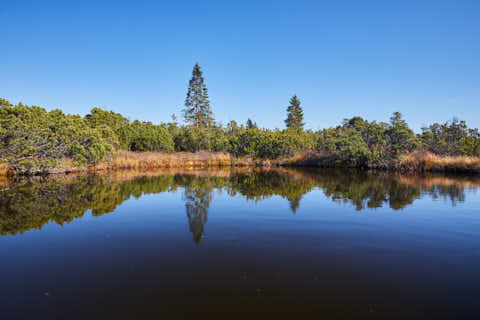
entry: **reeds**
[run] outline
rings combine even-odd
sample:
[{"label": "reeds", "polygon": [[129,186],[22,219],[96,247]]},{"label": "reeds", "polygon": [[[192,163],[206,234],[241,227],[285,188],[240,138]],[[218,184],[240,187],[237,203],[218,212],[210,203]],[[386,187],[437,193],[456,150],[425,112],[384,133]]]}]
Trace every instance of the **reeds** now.
[{"label": "reeds", "polygon": [[327,152],[323,151],[309,150],[309,151],[298,153],[292,157],[279,159],[273,161],[271,164],[281,166],[302,166],[325,167],[334,166],[335,162],[332,158],[331,154]]},{"label": "reeds", "polygon": [[397,169],[404,171],[431,172],[446,172],[469,173],[480,173],[480,157],[456,156],[442,156],[436,155],[427,151],[416,151],[411,153],[405,154],[398,157],[396,165]]},{"label": "reeds", "polygon": [[167,168],[196,168],[215,167],[246,166],[251,165],[251,161],[248,159],[237,159],[227,153],[219,153],[202,151],[194,153],[181,152],[173,153],[137,152],[119,151],[110,164],[105,164],[97,166],[98,170],[102,168],[102,166],[107,166],[116,169],[144,169]]},{"label": "reeds", "polygon": [[[300,166],[325,167],[335,167],[339,165],[329,154],[321,151],[311,151],[298,154],[290,158],[271,160],[253,160],[249,158],[237,158],[230,154],[226,153],[201,151],[194,153],[183,152],[171,153],[141,152],[132,152],[120,150],[110,161],[93,166],[86,167],[78,166],[70,159],[58,159],[56,167],[48,169],[38,169],[38,174],[48,174],[85,172],[112,171],[128,169],[133,170],[147,170],[176,168],[189,169],[243,167]],[[464,173],[480,173],[480,158],[463,156],[439,156],[426,151],[416,151],[411,153],[401,155],[383,168],[406,172],[441,172]],[[0,163],[0,176],[5,176],[16,173],[5,163]],[[32,175],[36,173],[30,170],[24,174]],[[21,175],[22,172],[15,172]]]},{"label": "reeds", "polygon": [[10,168],[10,166],[6,163],[0,163],[0,176],[7,176],[9,172]]}]

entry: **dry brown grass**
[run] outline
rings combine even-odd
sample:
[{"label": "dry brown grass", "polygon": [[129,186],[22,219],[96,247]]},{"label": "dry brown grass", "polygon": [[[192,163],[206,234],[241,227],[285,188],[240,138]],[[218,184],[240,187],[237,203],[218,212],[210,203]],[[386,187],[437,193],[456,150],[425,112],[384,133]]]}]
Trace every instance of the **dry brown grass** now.
[{"label": "dry brown grass", "polygon": [[0,163],[0,176],[7,176],[9,172],[10,168],[8,164],[6,163]]},{"label": "dry brown grass", "polygon": [[439,156],[426,151],[416,151],[411,153],[399,156],[397,163],[397,168],[404,171],[440,172],[452,172],[475,173],[480,173],[480,157],[454,156]]},{"label": "dry brown grass", "polygon": [[101,169],[104,167],[109,167],[113,169],[143,169],[166,168],[197,168],[216,167],[247,166],[252,165],[252,161],[248,159],[237,159],[226,153],[217,153],[204,151],[193,153],[182,152],[174,153],[137,152],[119,151],[118,153],[110,163],[97,166],[96,169]]},{"label": "dry brown grass", "polygon": [[11,182],[8,178],[9,177],[4,176],[0,176],[0,191],[2,191],[6,189],[8,189],[9,186]]},{"label": "dry brown grass", "polygon": [[[53,174],[87,172],[110,171],[129,169],[134,170],[146,170],[176,168],[191,169],[221,168],[234,167],[255,167],[292,166],[337,167],[337,163],[329,154],[321,151],[310,151],[298,154],[289,158],[273,160],[253,160],[249,158],[237,158],[227,153],[219,153],[202,151],[194,153],[183,152],[171,153],[139,152],[120,151],[110,160],[95,166],[85,167],[77,167],[71,159],[58,159],[56,167],[40,173],[48,173]],[[460,156],[440,156],[424,151],[417,151],[402,155],[396,160],[394,165],[385,167],[401,171],[422,172],[446,172],[469,173],[480,173],[480,158]],[[0,162],[0,176],[5,176],[12,172],[7,164]]]},{"label": "dry brown grass", "polygon": [[312,166],[323,167],[334,166],[335,162],[330,154],[324,151],[311,150],[306,152],[298,153],[292,157],[286,158],[278,159],[272,162],[272,164],[282,166]]},{"label": "dry brown grass", "polygon": [[[120,150],[112,159],[94,166],[77,166],[72,159],[63,158],[57,160],[57,165],[53,168],[47,170],[43,169],[36,171],[25,172],[25,174],[33,175],[38,174],[54,174],[73,173],[88,172],[93,173],[101,171],[111,171],[128,169],[137,170],[146,170],[172,168],[199,168],[203,169],[208,168],[237,167],[250,167],[258,164],[254,161],[248,158],[236,158],[227,153],[201,151],[194,153],[183,152],[171,153],[141,152],[132,152]],[[7,164],[0,164],[0,176],[5,176],[11,173],[15,174]]]}]

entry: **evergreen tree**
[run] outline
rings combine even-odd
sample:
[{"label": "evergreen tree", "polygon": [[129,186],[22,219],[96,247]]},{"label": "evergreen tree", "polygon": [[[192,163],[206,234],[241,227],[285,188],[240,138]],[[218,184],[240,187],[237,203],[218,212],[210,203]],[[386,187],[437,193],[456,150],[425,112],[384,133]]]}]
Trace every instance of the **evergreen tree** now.
[{"label": "evergreen tree", "polygon": [[403,120],[401,112],[394,112],[390,120],[390,127],[385,133],[389,140],[389,146],[394,156],[403,152],[409,152],[414,150],[417,143],[415,135],[413,131],[409,127],[405,120]]},{"label": "evergreen tree", "polygon": [[186,122],[197,128],[206,128],[213,124],[214,120],[213,117],[213,113],[210,106],[207,87],[206,87],[200,66],[196,63],[192,72],[192,77],[190,81],[185,102],[185,108],[183,111]]},{"label": "evergreen tree", "polygon": [[304,195],[299,195],[293,198],[288,198],[288,199],[292,213],[295,214],[298,209],[300,205],[300,202],[303,196]]},{"label": "evergreen tree", "polygon": [[247,129],[251,129],[258,128],[257,124],[254,122],[249,118],[248,119],[246,123],[246,127]]},{"label": "evergreen tree", "polygon": [[12,106],[10,102],[8,100],[1,98],[0,99],[0,107],[7,107]]},{"label": "evergreen tree", "polygon": [[285,121],[286,127],[290,129],[298,130],[302,130],[304,125],[303,120],[303,110],[301,106],[300,107],[300,102],[296,95],[294,95],[290,100],[290,104],[287,108],[287,118]]}]

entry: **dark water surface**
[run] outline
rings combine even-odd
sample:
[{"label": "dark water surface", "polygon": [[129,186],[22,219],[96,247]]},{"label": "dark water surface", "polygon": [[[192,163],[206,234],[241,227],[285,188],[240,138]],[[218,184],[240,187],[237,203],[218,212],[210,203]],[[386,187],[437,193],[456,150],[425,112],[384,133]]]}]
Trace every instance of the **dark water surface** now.
[{"label": "dark water surface", "polygon": [[480,177],[420,176],[335,170],[283,170],[262,171],[121,172],[106,176],[59,177],[0,182],[0,319],[227,319],[231,318],[270,319],[480,319]]}]

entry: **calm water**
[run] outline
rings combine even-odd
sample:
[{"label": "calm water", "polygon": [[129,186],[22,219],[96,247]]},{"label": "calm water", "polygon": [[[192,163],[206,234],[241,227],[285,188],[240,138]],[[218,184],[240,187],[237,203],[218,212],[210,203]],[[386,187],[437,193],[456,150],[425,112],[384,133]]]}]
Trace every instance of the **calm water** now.
[{"label": "calm water", "polygon": [[179,318],[346,319],[366,318],[480,319],[480,177],[410,176],[335,170],[271,170],[267,171],[243,171],[151,172],[147,173],[123,172],[108,176],[59,177],[0,182],[0,319],[175,319]]}]

